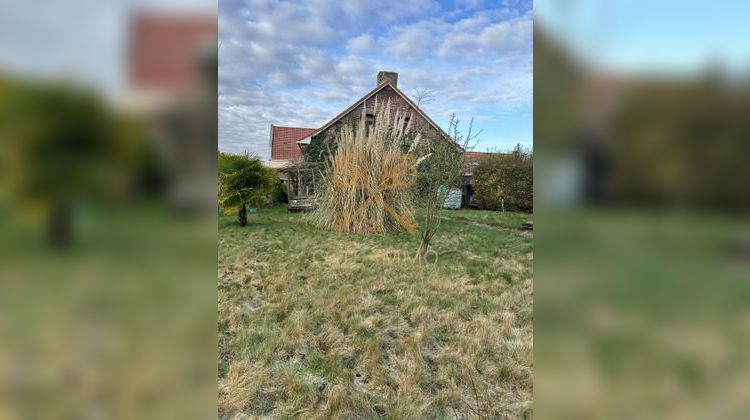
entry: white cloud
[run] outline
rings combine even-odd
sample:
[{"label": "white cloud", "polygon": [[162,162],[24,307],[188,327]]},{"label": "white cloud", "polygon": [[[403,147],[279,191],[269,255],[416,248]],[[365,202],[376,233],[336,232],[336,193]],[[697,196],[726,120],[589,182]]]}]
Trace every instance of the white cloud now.
[{"label": "white cloud", "polygon": [[440,56],[448,58],[492,58],[526,49],[530,51],[533,32],[532,15],[529,13],[523,16],[506,21],[484,25],[475,25],[474,19],[467,19],[456,25],[456,29],[446,35],[439,47],[437,52]]},{"label": "white cloud", "polygon": [[351,53],[364,53],[371,52],[374,45],[374,39],[372,35],[368,34],[362,34],[347,41],[347,50]]},{"label": "white cloud", "polygon": [[434,50],[436,42],[440,39],[440,34],[444,32],[450,25],[445,22],[438,19],[430,19],[417,22],[406,26],[396,27],[388,37],[382,39],[381,46],[393,54],[398,58],[405,59],[418,59],[426,57]]}]

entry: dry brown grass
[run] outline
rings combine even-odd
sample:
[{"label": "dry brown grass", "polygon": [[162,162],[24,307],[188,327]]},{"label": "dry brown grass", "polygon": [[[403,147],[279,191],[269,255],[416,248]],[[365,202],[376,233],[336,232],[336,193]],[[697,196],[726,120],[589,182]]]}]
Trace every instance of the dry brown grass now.
[{"label": "dry brown grass", "polygon": [[405,230],[412,233],[416,231],[411,193],[411,188],[416,181],[416,160],[413,153],[403,153],[402,148],[407,141],[413,146],[419,142],[421,136],[408,136],[412,124],[405,121],[408,116],[397,111],[392,114],[390,101],[384,104],[375,102],[375,123],[368,127],[364,113],[355,126],[343,126],[336,139],[337,149],[326,169],[320,194],[318,207],[312,216],[317,225],[336,232],[375,234]]},{"label": "dry brown grass", "polygon": [[[531,238],[519,233],[480,228],[464,222],[445,221],[434,245],[439,260],[434,264],[420,265],[409,259],[420,238],[404,233],[380,236],[340,235],[307,225],[298,214],[288,215],[282,210],[243,230],[228,221],[219,230],[223,241],[218,253],[222,280],[219,287],[221,417],[382,418],[522,418],[531,414],[532,384]],[[470,260],[462,257],[466,251],[475,257]]]}]

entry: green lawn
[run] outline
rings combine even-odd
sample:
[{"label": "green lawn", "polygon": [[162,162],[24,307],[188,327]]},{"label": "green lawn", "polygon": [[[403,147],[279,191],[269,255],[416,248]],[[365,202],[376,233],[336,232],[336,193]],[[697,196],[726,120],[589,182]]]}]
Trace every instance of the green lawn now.
[{"label": "green lawn", "polygon": [[490,211],[467,209],[462,209],[458,210],[442,210],[442,216],[459,220],[469,221],[501,228],[514,229],[520,229],[523,222],[529,221],[533,221],[533,215],[528,213],[516,212],[506,212]]},{"label": "green lawn", "polygon": [[584,209],[573,212],[548,209],[537,214],[539,228],[535,233],[535,367],[536,416],[566,419],[596,419],[612,417],[612,413],[628,413],[628,417],[660,419],[701,417],[708,418],[745,418],[750,407],[747,391],[750,374],[750,262],[748,251],[750,227],[746,216],[692,211],[655,211],[611,209]]},{"label": "green lawn", "polygon": [[[425,267],[412,262],[419,238],[406,234],[379,236],[338,235],[307,225],[304,214],[289,214],[282,206],[251,215],[247,228],[240,228],[231,215],[219,219],[219,415],[227,419],[242,414],[258,416],[337,418],[460,418],[481,416],[489,418],[530,416],[532,408],[532,237],[524,233],[476,226],[464,221],[444,220]],[[489,212],[466,212],[516,225],[516,220],[528,220],[530,216],[508,213],[492,218]],[[448,217],[465,213],[449,212]]]},{"label": "green lawn", "polygon": [[215,365],[195,362],[215,358],[215,313],[216,218],[186,219],[177,217],[163,205],[138,203],[114,208],[85,208],[77,217],[75,242],[71,249],[54,251],[47,245],[44,227],[27,220],[18,220],[6,212],[0,220],[0,338],[0,371],[14,370],[12,375],[4,375],[6,392],[0,393],[0,418],[85,418],[96,412],[105,417],[146,418],[209,418],[215,414]]}]

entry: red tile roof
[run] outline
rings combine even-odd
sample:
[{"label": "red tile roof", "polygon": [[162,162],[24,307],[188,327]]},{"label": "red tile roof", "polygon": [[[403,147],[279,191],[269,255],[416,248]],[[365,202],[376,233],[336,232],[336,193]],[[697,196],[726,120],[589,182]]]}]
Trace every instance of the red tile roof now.
[{"label": "red tile roof", "polygon": [[314,132],[316,128],[307,128],[285,127],[272,126],[272,130],[271,159],[296,159],[302,157],[302,153],[297,141],[304,139]]},{"label": "red tile roof", "polygon": [[203,77],[201,67],[202,54],[215,54],[217,35],[217,19],[215,14],[185,15],[172,15],[164,13],[142,13],[134,16],[131,25],[129,52],[129,78],[131,87],[138,89],[152,89],[172,91],[189,90],[199,86]]},{"label": "red tile roof", "polygon": [[467,163],[473,162],[477,162],[483,158],[492,155],[496,153],[486,152],[478,152],[466,151],[468,152],[464,152],[464,161]]}]

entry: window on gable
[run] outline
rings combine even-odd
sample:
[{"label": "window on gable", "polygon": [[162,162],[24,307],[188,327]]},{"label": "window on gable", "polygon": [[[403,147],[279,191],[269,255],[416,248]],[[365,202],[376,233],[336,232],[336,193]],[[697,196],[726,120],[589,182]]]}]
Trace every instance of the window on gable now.
[{"label": "window on gable", "polygon": [[374,124],[375,120],[375,116],[371,113],[367,113],[365,116],[365,122],[366,132],[368,132],[369,133],[371,128]]}]

